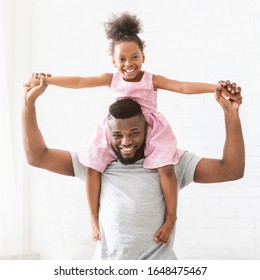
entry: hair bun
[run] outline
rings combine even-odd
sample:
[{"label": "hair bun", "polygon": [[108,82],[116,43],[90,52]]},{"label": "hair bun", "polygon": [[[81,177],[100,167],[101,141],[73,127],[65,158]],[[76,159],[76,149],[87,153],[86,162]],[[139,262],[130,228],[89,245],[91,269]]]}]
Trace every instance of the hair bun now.
[{"label": "hair bun", "polygon": [[139,34],[142,30],[142,25],[140,21],[137,17],[136,15],[132,15],[127,12],[124,12],[119,15],[113,14],[111,18],[105,23],[105,31],[108,39],[115,40],[120,40],[123,38],[130,37]]}]

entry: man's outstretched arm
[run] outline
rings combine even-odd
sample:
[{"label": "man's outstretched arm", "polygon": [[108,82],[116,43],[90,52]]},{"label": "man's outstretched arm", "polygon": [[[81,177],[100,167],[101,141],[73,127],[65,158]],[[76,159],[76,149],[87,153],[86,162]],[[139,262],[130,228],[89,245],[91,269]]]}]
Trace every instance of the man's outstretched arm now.
[{"label": "man's outstretched arm", "polygon": [[229,181],[236,180],[242,178],[244,174],[245,162],[245,150],[242,129],[239,114],[239,106],[236,102],[223,98],[221,94],[224,89],[217,89],[215,93],[216,99],[223,109],[224,113],[225,121],[226,137],[223,152],[222,159],[217,159],[203,158],[198,164],[195,171],[194,177],[194,181],[198,183],[213,183]]},{"label": "man's outstretched arm", "polygon": [[23,140],[27,161],[30,165],[48,170],[57,173],[70,176],[74,176],[72,161],[71,157],[70,152],[48,148],[45,142],[41,132],[38,126],[36,112],[35,104],[38,97],[44,92],[47,86],[42,78],[40,85],[32,88],[24,87],[23,106],[22,114],[23,130]]}]

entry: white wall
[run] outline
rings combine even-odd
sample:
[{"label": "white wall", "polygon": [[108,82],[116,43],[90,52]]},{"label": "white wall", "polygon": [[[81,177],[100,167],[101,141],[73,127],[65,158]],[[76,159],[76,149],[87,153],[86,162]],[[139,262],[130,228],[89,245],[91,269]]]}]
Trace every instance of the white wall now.
[{"label": "white wall", "polygon": [[[245,178],[235,182],[211,185],[191,185],[181,192],[179,199],[179,209],[175,248],[178,257],[182,259],[260,259],[260,191],[259,184],[260,150],[259,135],[260,100],[258,96],[259,86],[260,47],[259,18],[260,6],[257,0],[223,0],[209,1],[175,0],[153,1],[136,0],[128,1],[44,0],[32,0],[32,19],[31,24],[32,46],[31,71],[49,72],[55,75],[91,75],[114,71],[110,58],[107,53],[108,46],[102,24],[112,12],[129,11],[137,14],[142,20],[145,32],[140,36],[147,42],[145,69],[154,73],[181,80],[210,82],[215,83],[221,79],[231,79],[243,87],[244,100],[241,111],[247,154]],[[93,247],[90,237],[87,204],[85,199],[84,184],[77,179],[65,177],[32,168],[31,181],[31,249],[39,252],[42,259],[82,259],[90,257]],[[93,136],[97,123],[105,115],[110,99],[107,89],[70,90],[50,87],[38,103],[39,124],[49,146],[69,150],[75,150],[88,144]],[[179,146],[203,156],[221,157],[224,138],[224,129],[223,114],[212,94],[189,97],[160,91],[159,98],[159,109],[171,123],[177,137]]]},{"label": "white wall", "polygon": [[30,180],[28,175],[29,169],[25,163],[21,137],[21,108],[22,86],[25,77],[31,69],[30,56],[31,58],[31,34],[30,30],[31,22],[31,5],[30,0],[16,1],[18,0],[0,0],[0,135],[0,235],[0,258],[10,257],[10,255],[17,254],[30,250],[30,198],[29,194]]}]

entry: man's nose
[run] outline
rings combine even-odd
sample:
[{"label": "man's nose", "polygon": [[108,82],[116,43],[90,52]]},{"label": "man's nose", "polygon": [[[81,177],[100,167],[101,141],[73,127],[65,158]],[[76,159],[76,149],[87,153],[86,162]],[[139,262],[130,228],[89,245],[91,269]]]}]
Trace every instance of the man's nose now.
[{"label": "man's nose", "polygon": [[124,136],[121,141],[121,144],[125,146],[127,146],[131,144],[131,138],[127,136]]}]

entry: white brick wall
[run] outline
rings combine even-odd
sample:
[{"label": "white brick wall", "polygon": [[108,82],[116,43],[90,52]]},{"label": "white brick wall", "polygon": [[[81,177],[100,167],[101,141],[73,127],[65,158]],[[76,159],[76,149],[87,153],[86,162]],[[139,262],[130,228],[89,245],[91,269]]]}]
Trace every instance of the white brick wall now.
[{"label": "white brick wall", "polygon": [[[88,1],[82,0],[72,1],[46,1],[33,0],[32,5],[32,50],[32,71],[44,71],[59,75],[92,75],[115,70],[107,53],[108,45],[103,31],[102,24],[112,12],[128,10],[139,15],[145,25],[142,37],[146,42],[146,62],[143,69],[175,79],[194,81],[216,82],[220,79],[230,79],[242,85],[244,98],[241,114],[247,153],[245,178],[235,182],[210,185],[190,185],[180,193],[175,249],[180,259],[260,259],[260,253],[260,140],[259,118],[260,114],[259,82],[260,51],[260,6],[257,0],[246,1],[242,0],[198,1],[189,0],[183,1],[171,0],[159,1]],[[32,247],[45,259],[72,259],[89,258],[93,249],[93,244],[90,240],[90,231],[83,184],[76,179],[64,177],[34,169],[32,173]],[[99,120],[105,115],[110,100],[107,88],[75,91],[50,87],[38,103],[39,124],[49,146],[74,150],[89,143]],[[159,93],[158,108],[172,124],[180,146],[203,156],[212,157],[221,157],[224,138],[224,129],[223,114],[212,94],[190,97],[164,92]]]}]

